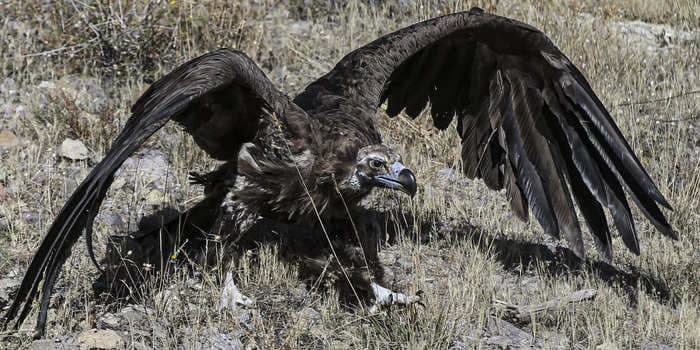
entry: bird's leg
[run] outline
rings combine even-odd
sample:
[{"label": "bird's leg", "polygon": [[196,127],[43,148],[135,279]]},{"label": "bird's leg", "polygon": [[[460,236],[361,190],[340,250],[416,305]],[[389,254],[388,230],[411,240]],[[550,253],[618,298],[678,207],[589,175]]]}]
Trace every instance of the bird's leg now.
[{"label": "bird's leg", "polygon": [[374,304],[370,307],[369,312],[374,313],[378,312],[381,308],[393,305],[398,305],[407,306],[417,304],[422,306],[421,298],[422,292],[419,291],[416,295],[408,295],[395,292],[378,284],[373,282],[370,286],[375,299]]},{"label": "bird's leg", "polygon": [[220,310],[224,309],[228,309],[231,311],[237,310],[239,305],[246,306],[250,306],[253,304],[253,300],[248,297],[240,292],[234,281],[232,272],[227,272],[226,275],[221,295],[221,300],[219,306]]}]

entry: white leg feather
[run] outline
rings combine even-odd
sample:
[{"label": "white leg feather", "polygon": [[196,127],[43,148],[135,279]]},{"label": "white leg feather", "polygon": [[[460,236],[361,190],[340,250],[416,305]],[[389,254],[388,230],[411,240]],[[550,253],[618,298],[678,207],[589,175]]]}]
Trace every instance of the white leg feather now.
[{"label": "white leg feather", "polygon": [[234,282],[233,277],[231,272],[227,272],[224,283],[224,287],[221,294],[221,299],[219,307],[220,310],[224,309],[228,309],[231,311],[236,311],[239,305],[246,306],[250,306],[253,304],[253,300],[248,297],[240,292],[240,291]]},{"label": "white leg feather", "polygon": [[406,306],[414,304],[421,304],[421,297],[419,292],[417,295],[406,295],[402,293],[398,293],[374,283],[371,283],[371,287],[375,298],[375,303],[369,310],[370,313],[375,313],[383,307],[394,305],[401,305]]}]

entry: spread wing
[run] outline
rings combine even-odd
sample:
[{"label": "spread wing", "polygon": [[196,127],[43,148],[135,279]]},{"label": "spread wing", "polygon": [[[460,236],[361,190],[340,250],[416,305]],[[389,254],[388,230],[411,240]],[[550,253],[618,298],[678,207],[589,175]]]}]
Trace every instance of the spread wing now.
[{"label": "spread wing", "polygon": [[580,226],[574,209],[576,204],[605,257],[611,259],[611,238],[604,211],[607,207],[626,246],[635,254],[639,254],[638,238],[625,191],[660,232],[671,237],[676,236],[658,205],[670,206],[642,166],[610,116],[582,74],[541,31],[527,25],[510,19],[488,14],[478,8],[467,12],[453,14],[422,22],[387,35],[347,55],[326,75],[310,85],[295,101],[303,105],[327,95],[336,95],[334,99],[344,101],[339,108],[363,108],[372,112],[386,101],[388,114],[393,117],[402,111],[414,119],[429,104],[435,127],[445,129],[456,115],[461,140],[464,170],[468,176],[481,178],[491,189],[505,189],[513,210],[521,219],[527,219],[530,209],[546,233],[555,237],[564,236],[579,256],[584,254]]},{"label": "spread wing", "polygon": [[176,69],[153,84],[132,107],[132,115],[106,155],[74,192],[53,223],[30,264],[16,296],[5,317],[4,327],[16,318],[15,328],[19,326],[28,314],[42,280],[40,306],[37,328],[42,333],[45,326],[50,293],[63,264],[81,233],[85,230],[89,245],[93,220],[118,168],[150,136],[171,119],[182,125],[194,138],[197,144],[211,156],[221,160],[235,158],[242,143],[251,141],[257,132],[263,117],[271,112],[278,116],[283,128],[290,138],[303,141],[310,128],[305,112],[291,102],[284,94],[277,90],[260,69],[243,53],[222,49],[191,60]]}]

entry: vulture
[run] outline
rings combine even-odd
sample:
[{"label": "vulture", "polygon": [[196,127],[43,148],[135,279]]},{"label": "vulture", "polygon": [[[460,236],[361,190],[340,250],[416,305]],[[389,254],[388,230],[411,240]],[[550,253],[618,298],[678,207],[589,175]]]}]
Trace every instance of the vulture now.
[{"label": "vulture", "polygon": [[[638,255],[641,250],[628,198],[663,235],[678,238],[659,206],[672,209],[581,72],[542,32],[528,24],[475,9],[420,22],[379,38],[347,54],[329,72],[314,81],[293,99],[278,89],[249,57],[237,50],[219,49],[188,61],[152,84],[131,108],[131,116],[105,156],[75,190],[46,233],[3,320],[4,327],[20,327],[38,298],[37,331],[43,335],[51,293],[62,267],[83,232],[93,261],[91,234],[94,219],[119,167],[152,135],[172,119],[183,127],[208,155],[224,163],[208,174],[192,174],[191,180],[205,188],[202,201],[185,211],[164,210],[142,221],[137,232],[110,238],[98,281],[111,293],[126,293],[151,270],[162,270],[183,254],[210,262],[211,250],[226,255],[227,249],[212,249],[216,243],[226,248],[275,234],[287,252],[313,273],[332,265],[355,294],[368,296],[375,306],[420,303],[420,295],[407,295],[382,287],[382,267],[377,256],[377,238],[383,226],[358,204],[375,188],[392,189],[414,197],[418,189],[416,177],[395,150],[383,143],[377,125],[378,109],[386,103],[386,114],[393,118],[402,112],[415,119],[428,107],[435,129],[445,130],[456,118],[456,131],[461,139],[461,157],[466,177],[482,179],[491,190],[504,190],[515,216],[526,221],[531,212],[547,235],[564,238],[575,254],[584,258],[584,243],[576,206],[604,259],[611,259],[611,230],[606,211],[628,250]],[[226,307],[249,302],[227,273],[221,304]]]}]

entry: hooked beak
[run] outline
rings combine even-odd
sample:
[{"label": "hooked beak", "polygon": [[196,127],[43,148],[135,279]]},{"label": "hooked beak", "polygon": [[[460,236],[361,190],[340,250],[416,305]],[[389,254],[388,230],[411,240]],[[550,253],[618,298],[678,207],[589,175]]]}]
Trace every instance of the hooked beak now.
[{"label": "hooked beak", "polygon": [[417,193],[417,186],[416,179],[413,173],[400,162],[395,162],[390,166],[391,172],[387,174],[378,175],[373,178],[377,185],[388,188],[405,192],[412,197]]}]

